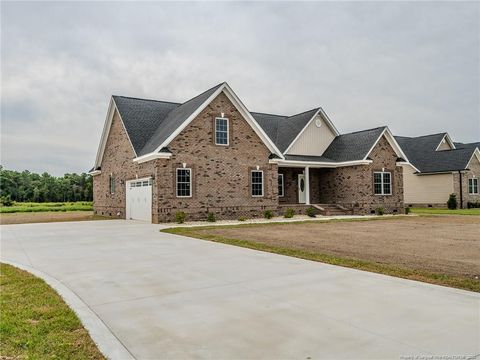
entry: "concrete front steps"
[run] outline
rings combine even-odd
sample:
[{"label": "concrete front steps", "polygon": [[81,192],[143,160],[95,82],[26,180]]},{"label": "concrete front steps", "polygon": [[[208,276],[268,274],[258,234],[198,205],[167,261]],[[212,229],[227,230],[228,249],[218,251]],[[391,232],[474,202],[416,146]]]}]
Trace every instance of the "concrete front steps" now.
[{"label": "concrete front steps", "polygon": [[311,206],[319,210],[320,214],[326,216],[352,215],[353,214],[353,210],[347,209],[339,205],[333,204],[312,204]]}]

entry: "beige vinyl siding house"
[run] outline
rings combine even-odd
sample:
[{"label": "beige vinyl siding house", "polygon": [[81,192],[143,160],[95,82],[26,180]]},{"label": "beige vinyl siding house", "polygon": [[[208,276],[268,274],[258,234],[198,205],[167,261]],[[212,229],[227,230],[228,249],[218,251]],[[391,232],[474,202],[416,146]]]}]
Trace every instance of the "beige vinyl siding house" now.
[{"label": "beige vinyl siding house", "polygon": [[425,175],[419,176],[414,168],[409,165],[403,165],[404,189],[404,198],[405,204],[413,204],[427,206],[435,203],[438,206],[445,206],[449,195],[454,192],[454,183],[452,173]]},{"label": "beige vinyl siding house", "polygon": [[450,194],[455,194],[459,207],[466,208],[469,203],[480,202],[480,194],[470,192],[473,187],[468,183],[476,184],[480,175],[480,151],[477,143],[465,144],[453,142],[447,133],[441,133],[411,138],[407,137],[396,137],[409,159],[411,163],[403,165],[404,201],[406,206],[433,207],[446,207]]}]

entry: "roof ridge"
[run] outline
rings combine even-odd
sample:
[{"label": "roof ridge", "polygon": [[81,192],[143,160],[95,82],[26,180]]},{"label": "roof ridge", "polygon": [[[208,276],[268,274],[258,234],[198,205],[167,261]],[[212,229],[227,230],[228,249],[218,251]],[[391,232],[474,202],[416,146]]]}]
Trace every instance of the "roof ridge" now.
[{"label": "roof ridge", "polygon": [[288,118],[289,116],[284,115],[280,115],[268,113],[252,111],[250,111],[251,114],[255,114],[266,115],[279,117]]},{"label": "roof ridge", "polygon": [[348,133],[340,134],[339,136],[343,135],[347,135],[359,133],[363,132],[370,131],[374,130],[387,128],[387,126],[381,126],[377,127],[368,129],[360,130]]},{"label": "roof ridge", "polygon": [[224,84],[226,84],[226,82],[222,82],[210,88],[195,96],[180,104],[180,105],[184,105],[195,99],[208,92],[214,89],[219,87]]},{"label": "roof ridge", "polygon": [[112,95],[112,97],[118,97],[130,99],[136,100],[149,101],[165,103],[168,103],[180,105],[183,103],[174,102],[170,101],[159,100],[151,99],[147,99],[143,98],[126,96],[120,95]]},{"label": "roof ridge", "polygon": [[309,110],[301,112],[301,113],[294,114],[290,116],[286,117],[288,118],[292,118],[291,117],[297,116],[313,111],[318,111],[318,110],[322,108],[320,107],[316,107],[318,108],[313,108]]},{"label": "roof ridge", "polygon": [[398,136],[400,137],[404,137],[412,139],[415,139],[425,137],[435,136],[440,135],[445,135],[449,133],[446,132],[441,132],[437,133],[425,135],[411,137],[403,136]]}]

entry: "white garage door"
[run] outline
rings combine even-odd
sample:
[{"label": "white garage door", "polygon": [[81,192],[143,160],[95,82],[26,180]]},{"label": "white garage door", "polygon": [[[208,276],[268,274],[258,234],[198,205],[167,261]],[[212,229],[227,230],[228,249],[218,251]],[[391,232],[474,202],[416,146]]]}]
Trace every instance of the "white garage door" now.
[{"label": "white garage door", "polygon": [[152,181],[149,177],[144,179],[139,179],[126,182],[126,218],[128,219],[141,220],[151,222],[152,218]]}]

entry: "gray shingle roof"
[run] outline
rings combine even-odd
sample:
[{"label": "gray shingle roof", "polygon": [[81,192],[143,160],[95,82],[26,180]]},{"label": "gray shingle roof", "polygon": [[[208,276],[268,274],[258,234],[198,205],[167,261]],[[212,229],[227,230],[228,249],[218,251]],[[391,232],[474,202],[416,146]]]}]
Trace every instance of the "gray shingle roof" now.
[{"label": "gray shingle roof", "polygon": [[173,109],[158,125],[154,133],[142,149],[137,155],[144,155],[154,151],[159,146],[192,114],[224,83],[221,83]]},{"label": "gray shingle roof", "polygon": [[454,142],[454,144],[457,149],[468,148],[480,148],[480,142],[466,143]]},{"label": "gray shingle roof", "polygon": [[[114,100],[136,153],[140,156],[153,152],[192,114],[224,83],[210,89],[182,104],[176,103],[119,96],[113,96]],[[294,156],[288,155],[286,159],[306,161],[325,161],[330,162],[359,160],[363,159],[380,135],[384,127],[337,136],[322,156]],[[302,130],[321,108],[316,108],[305,112],[291,116],[286,116],[252,112],[250,113],[281,152],[284,152]]]},{"label": "gray shingle roof", "polygon": [[285,116],[251,112],[251,114],[254,118],[264,130],[280,151],[283,153],[308,123],[319,109],[317,108],[302,113],[291,116]]},{"label": "gray shingle roof", "polygon": [[141,154],[142,150],[152,135],[171,111],[181,105],[175,103],[118,96],[113,95],[113,98],[117,107],[133,146],[137,155]]},{"label": "gray shingle roof", "polygon": [[459,149],[435,151],[446,133],[441,133],[417,137],[409,137],[397,136],[395,137],[402,149],[406,154],[410,162],[422,173],[429,173],[453,171],[465,169],[476,147],[467,147]]},{"label": "gray shingle roof", "polygon": [[285,155],[285,160],[298,161],[317,162],[330,162],[334,163],[336,161],[323,156],[319,156],[299,155]]},{"label": "gray shingle roof", "polygon": [[338,162],[361,160],[366,157],[369,151],[375,143],[386,127],[380,127],[371,129],[345,134],[340,135],[335,138],[323,154],[323,156]]}]

